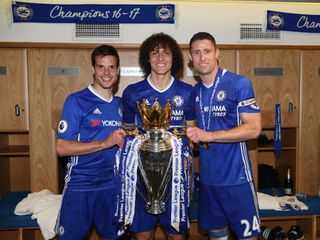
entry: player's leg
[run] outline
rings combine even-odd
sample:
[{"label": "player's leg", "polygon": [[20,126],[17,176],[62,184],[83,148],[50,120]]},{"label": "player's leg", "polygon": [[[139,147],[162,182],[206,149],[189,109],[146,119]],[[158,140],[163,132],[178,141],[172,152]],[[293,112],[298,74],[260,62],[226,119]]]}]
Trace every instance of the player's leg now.
[{"label": "player's leg", "polygon": [[75,192],[67,189],[64,193],[63,198],[62,205],[60,210],[59,225],[57,229],[58,230],[59,240],[74,240],[83,239],[89,230],[92,222],[92,212],[90,207],[87,203],[88,196],[87,192]]},{"label": "player's leg", "polygon": [[233,230],[236,234],[239,239],[256,239],[260,232],[260,220],[258,210],[257,196],[256,195],[254,184],[252,182],[239,185],[228,186],[224,188],[221,192],[224,196],[225,200],[222,206],[224,211],[228,217],[229,223]]},{"label": "player's leg", "polygon": [[144,208],[145,203],[139,194],[137,194],[136,197],[135,213],[133,221],[133,223],[130,228],[130,231],[134,233],[134,236],[136,240],[152,240],[153,238],[154,230],[157,224],[158,219],[157,215],[153,215],[146,212],[145,207]]},{"label": "player's leg", "polygon": [[96,228],[97,233],[101,239],[106,240],[117,239],[122,235],[117,233],[117,226],[114,224],[113,219],[115,202],[115,195],[114,197],[115,192],[113,188],[110,189],[102,190],[92,192],[90,196],[94,212],[94,224]]},{"label": "player's leg", "polygon": [[228,222],[220,206],[220,200],[219,191],[215,188],[217,187],[201,184],[200,183],[199,190],[199,208],[198,212],[199,224],[202,229],[208,230],[210,240],[224,240],[228,239],[228,232],[227,230]]}]

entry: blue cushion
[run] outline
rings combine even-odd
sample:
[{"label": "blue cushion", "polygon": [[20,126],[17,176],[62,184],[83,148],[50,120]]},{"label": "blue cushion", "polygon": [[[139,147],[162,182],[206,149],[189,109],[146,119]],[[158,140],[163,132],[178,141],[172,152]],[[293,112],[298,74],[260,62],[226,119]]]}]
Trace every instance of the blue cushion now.
[{"label": "blue cushion", "polygon": [[14,214],[14,211],[16,206],[23,198],[27,197],[27,196],[29,192],[9,192],[0,198],[0,229],[21,228],[37,228],[39,227],[36,220],[32,220],[30,215],[18,216]]}]

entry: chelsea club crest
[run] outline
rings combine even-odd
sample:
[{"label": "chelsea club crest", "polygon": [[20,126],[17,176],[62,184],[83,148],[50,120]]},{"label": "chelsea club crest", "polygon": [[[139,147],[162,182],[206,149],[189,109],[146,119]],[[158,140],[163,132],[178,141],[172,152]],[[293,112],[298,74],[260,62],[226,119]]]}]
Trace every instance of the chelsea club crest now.
[{"label": "chelsea club crest", "polygon": [[156,17],[159,21],[164,22],[168,22],[172,20],[173,16],[173,10],[170,6],[164,5],[159,7],[158,7],[156,11]]},{"label": "chelsea club crest", "polygon": [[33,14],[33,12],[32,8],[25,4],[19,4],[15,5],[13,10],[14,16],[15,17],[22,21],[27,21],[32,18]]},{"label": "chelsea club crest", "polygon": [[269,16],[268,22],[269,20],[269,25],[274,29],[278,29],[282,28],[282,27],[284,24],[284,19],[282,15],[278,13],[271,13]]},{"label": "chelsea club crest", "polygon": [[219,102],[223,101],[226,97],[227,93],[226,95],[226,91],[222,90],[218,91],[218,92],[216,96],[216,100]]},{"label": "chelsea club crest", "polygon": [[178,95],[173,97],[173,102],[174,102],[176,107],[179,107],[183,105],[184,103],[184,99],[180,96]]}]

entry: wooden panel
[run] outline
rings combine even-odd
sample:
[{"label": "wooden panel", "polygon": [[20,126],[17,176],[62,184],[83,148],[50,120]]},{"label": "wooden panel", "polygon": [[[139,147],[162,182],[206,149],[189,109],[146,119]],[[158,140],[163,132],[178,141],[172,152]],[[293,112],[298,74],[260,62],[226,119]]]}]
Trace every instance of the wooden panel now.
[{"label": "wooden panel", "polygon": [[[221,68],[225,68],[229,71],[234,72],[236,72],[236,51],[234,50],[222,50],[220,53],[219,61],[219,65]],[[183,52],[185,62],[185,66],[184,77],[183,79],[184,81],[193,85],[200,81],[200,79],[198,76],[192,77],[194,76],[188,76],[187,73],[187,67],[192,68],[193,66],[189,59],[189,50],[185,49]]]},{"label": "wooden panel", "polygon": [[[138,60],[138,49],[125,49],[123,50],[118,48],[120,60],[120,66],[123,67],[139,67]],[[143,77],[139,76],[120,76],[120,78],[118,88],[116,92],[116,95],[121,96],[124,90],[128,85],[139,81],[143,79]]]},{"label": "wooden panel", "polygon": [[10,191],[10,169],[9,158],[0,156],[0,196],[1,196],[5,193],[9,191]]},{"label": "wooden panel", "polygon": [[223,68],[225,68],[229,71],[234,72],[236,72],[237,63],[236,52],[235,50],[221,50],[220,56],[219,59],[219,66]]},{"label": "wooden panel", "polygon": [[47,49],[43,51],[44,56],[43,71],[47,71],[47,67],[80,67],[80,76],[43,76],[43,80],[48,86],[48,91],[50,92],[48,97],[50,101],[51,111],[52,122],[51,126],[52,130],[57,128],[64,102],[67,96],[71,93],[87,87],[93,80],[92,70],[91,65],[91,51],[85,49],[81,50],[71,49]]},{"label": "wooden panel", "polygon": [[29,145],[29,137],[28,133],[13,133],[8,135],[9,141],[9,145],[20,146],[24,146]]},{"label": "wooden panel", "polygon": [[22,239],[20,237],[20,231],[19,229],[15,229],[11,230],[9,229],[7,230],[1,230],[0,233],[1,240],[18,240]]},{"label": "wooden panel", "polygon": [[[239,73],[248,77],[252,81],[257,102],[261,108],[262,116],[262,123],[263,127],[274,127],[274,120],[275,104],[280,102],[281,106],[282,127],[297,127],[299,118],[299,80],[300,74],[299,67],[300,53],[296,50],[239,50],[239,57],[238,61],[239,65]],[[254,68],[283,68],[283,76],[254,76]],[[292,114],[289,110],[289,105],[292,104]]]},{"label": "wooden panel", "polygon": [[28,65],[29,77],[29,95],[32,96],[29,101],[30,111],[30,163],[31,185],[31,191],[39,191],[45,188],[55,193],[58,191],[57,170],[57,163],[55,151],[54,133],[52,127],[51,106],[51,99],[50,82],[46,80],[46,62],[51,56],[46,55],[46,51],[43,49],[30,49],[28,52],[28,59],[29,67]]},{"label": "wooden panel", "polygon": [[299,191],[310,194],[319,194],[320,186],[320,152],[319,148],[320,132],[320,111],[319,113],[320,100],[319,96],[320,90],[320,77],[318,73],[318,70],[320,66],[320,51],[302,51],[302,89],[301,104],[302,102],[301,111],[300,134],[300,142],[299,146],[300,150],[299,159],[300,157],[299,166],[299,175],[300,183],[298,187]]},{"label": "wooden panel", "polygon": [[10,187],[10,191],[30,191],[31,187],[30,186],[30,171],[29,158],[28,156],[26,157],[11,157],[10,160]]},{"label": "wooden panel", "polygon": [[[27,70],[26,61],[26,49],[0,49],[0,66],[5,66],[6,70],[6,75],[0,75],[0,92],[1,90],[0,99],[1,112],[0,123],[0,131],[23,131],[28,130],[28,104],[27,100],[28,96],[27,75],[26,68]],[[20,115],[16,116],[15,106],[18,106],[20,109]]]}]

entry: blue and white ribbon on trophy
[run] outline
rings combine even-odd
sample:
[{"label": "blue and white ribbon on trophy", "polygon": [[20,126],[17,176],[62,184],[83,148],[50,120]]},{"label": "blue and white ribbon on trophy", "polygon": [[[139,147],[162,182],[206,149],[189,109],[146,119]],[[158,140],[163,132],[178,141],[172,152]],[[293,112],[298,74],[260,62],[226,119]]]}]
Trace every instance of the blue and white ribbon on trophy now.
[{"label": "blue and white ribbon on trophy", "polygon": [[180,203],[181,183],[179,182],[183,181],[182,177],[181,152],[181,142],[176,138],[172,137],[170,142],[172,147],[172,180],[171,197],[172,195],[171,202],[171,224],[178,232],[179,230],[180,216]]},{"label": "blue and white ribbon on trophy", "polygon": [[[115,223],[119,226],[119,236],[132,224],[135,210],[137,177],[139,152],[139,147],[141,143],[141,135],[132,139],[126,137],[123,148],[118,151],[116,155],[116,159],[114,168],[115,172],[116,200],[116,206],[114,216]],[[190,159],[189,155],[190,151],[188,144],[183,143],[182,139],[176,137],[169,132],[165,132],[170,135],[170,141],[172,148],[172,178],[171,185],[171,224],[178,232],[180,229],[187,230],[189,227],[188,215],[189,197],[189,175]]]},{"label": "blue and white ribbon on trophy", "polygon": [[141,137],[139,136],[133,139],[126,137],[123,148],[119,150],[116,154],[116,159],[114,168],[115,176],[115,181],[116,205],[114,216],[115,223],[119,226],[118,236],[123,234],[127,227],[131,225],[133,221],[135,205],[135,197],[137,177],[138,160],[138,148],[141,142]]}]

